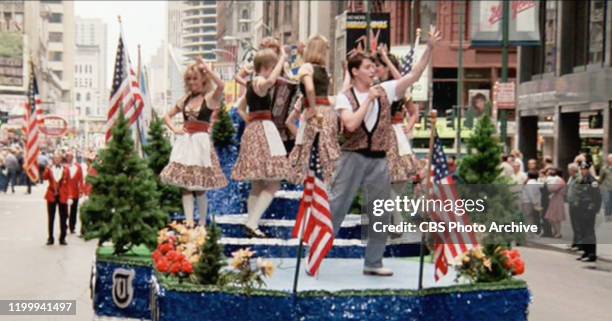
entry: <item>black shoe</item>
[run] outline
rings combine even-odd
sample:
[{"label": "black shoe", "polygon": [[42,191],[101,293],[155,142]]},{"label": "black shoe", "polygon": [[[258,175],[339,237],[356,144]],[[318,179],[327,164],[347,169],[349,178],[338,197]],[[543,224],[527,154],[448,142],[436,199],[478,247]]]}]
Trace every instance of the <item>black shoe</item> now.
[{"label": "black shoe", "polygon": [[54,239],[50,238],[49,238],[46,243],[46,245],[53,245],[54,243]]},{"label": "black shoe", "polygon": [[75,234],[75,229],[70,229],[70,234]]},{"label": "black shoe", "polygon": [[596,262],[597,260],[597,256],[595,255],[590,255],[586,257],[581,259],[582,262]]},{"label": "black shoe", "polygon": [[583,253],[580,257],[576,258],[576,260],[581,261],[589,256],[585,253],[584,255]]},{"label": "black shoe", "polygon": [[251,228],[245,225],[244,228],[246,233],[249,238],[267,238],[268,236],[260,230],[258,228],[254,229]]},{"label": "black shoe", "polygon": [[64,240],[60,240],[59,244],[65,246],[69,244]]}]

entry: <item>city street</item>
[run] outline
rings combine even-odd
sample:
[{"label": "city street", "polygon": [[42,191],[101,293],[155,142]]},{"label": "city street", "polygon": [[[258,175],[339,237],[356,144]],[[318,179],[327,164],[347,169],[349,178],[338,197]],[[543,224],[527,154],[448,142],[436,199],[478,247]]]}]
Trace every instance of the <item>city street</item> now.
[{"label": "city street", "polygon": [[[93,311],[91,305],[89,286],[90,270],[96,244],[95,241],[86,242],[74,235],[69,235],[67,241],[69,245],[65,247],[57,245],[51,246],[44,245],[46,238],[46,215],[42,195],[43,187],[34,188],[33,195],[24,195],[25,188],[20,186],[15,194],[0,194],[0,216],[2,220],[0,227],[0,248],[4,264],[0,265],[2,287],[0,291],[0,299],[77,299],[77,316],[42,316],[23,318],[0,316],[0,320],[93,320]],[[544,321],[576,320],[607,321],[612,313],[610,302],[612,295],[612,263],[601,262],[596,265],[590,265],[575,261],[574,256],[563,252],[529,248],[520,248],[526,263],[526,272],[523,277],[528,283],[533,295],[529,320]]]}]

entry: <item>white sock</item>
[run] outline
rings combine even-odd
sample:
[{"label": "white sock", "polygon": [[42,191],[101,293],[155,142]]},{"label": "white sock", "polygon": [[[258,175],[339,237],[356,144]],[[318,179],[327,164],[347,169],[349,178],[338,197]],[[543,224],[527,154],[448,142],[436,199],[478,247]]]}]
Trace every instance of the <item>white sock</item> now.
[{"label": "white sock", "polygon": [[193,224],[194,220],[194,199],[193,195],[190,191],[189,193],[183,193],[182,197],[182,201],[183,209],[185,217],[185,223],[188,224]]},{"label": "white sock", "polygon": [[199,220],[199,224],[202,226],[206,226],[207,208],[207,196],[205,192],[201,192],[203,193],[197,193],[196,195],[196,199],[199,211],[200,216]]},{"label": "white sock", "polygon": [[257,229],[258,227],[259,221],[273,200],[275,192],[277,191],[280,185],[278,182],[270,182],[266,187],[259,195],[253,205],[253,209],[249,212],[246,224],[246,226],[252,229]]}]

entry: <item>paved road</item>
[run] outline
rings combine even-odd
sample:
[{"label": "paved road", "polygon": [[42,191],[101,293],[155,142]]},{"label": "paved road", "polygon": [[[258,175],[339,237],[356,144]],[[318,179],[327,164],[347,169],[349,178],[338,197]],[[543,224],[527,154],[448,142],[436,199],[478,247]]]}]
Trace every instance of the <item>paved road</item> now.
[{"label": "paved road", "polygon": [[[0,263],[0,299],[77,299],[77,316],[50,317],[44,316],[14,318],[0,315],[0,320],[63,320],[93,320],[93,315],[88,286],[90,269],[96,245],[94,241],[85,242],[74,235],[68,235],[68,246],[46,246],[46,214],[44,205],[42,188],[35,188],[33,195],[24,195],[24,188],[20,187],[16,194],[0,194],[0,251],[2,259]],[[573,255],[561,252],[530,248],[521,248],[522,254],[526,262],[527,271],[524,277],[528,282],[534,297],[529,319],[533,321],[612,321],[612,264],[601,263],[597,265],[589,265],[575,261]]]}]

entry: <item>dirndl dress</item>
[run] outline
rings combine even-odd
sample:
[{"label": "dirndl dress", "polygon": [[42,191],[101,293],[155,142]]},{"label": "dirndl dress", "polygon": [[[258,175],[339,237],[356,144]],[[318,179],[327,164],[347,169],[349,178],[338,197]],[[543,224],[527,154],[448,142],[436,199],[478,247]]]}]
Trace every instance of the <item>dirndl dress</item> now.
[{"label": "dirndl dress", "polygon": [[199,110],[187,110],[187,103],[193,96],[189,95],[180,101],[177,105],[183,111],[184,121],[184,128],[185,134],[178,136],[173,145],[169,163],[160,174],[160,178],[163,183],[181,188],[190,191],[204,191],[222,188],[228,185],[228,181],[223,172],[217,155],[211,140],[210,134],[212,127],[210,123],[212,112],[206,105],[205,99]]},{"label": "dirndl dress", "polygon": [[239,181],[269,180],[276,181],[286,179],[289,172],[289,162],[287,158],[287,153],[279,132],[272,120],[273,118],[271,109],[272,105],[271,95],[269,93],[263,97],[258,96],[253,90],[251,80],[247,84],[247,92],[246,97],[249,110],[249,120],[241,139],[240,149],[238,159],[234,167],[232,174],[233,179]]},{"label": "dirndl dress", "polygon": [[418,161],[413,153],[411,145],[407,135],[406,134],[407,129],[404,120],[404,112],[395,112],[392,120],[391,143],[389,150],[387,152],[387,158],[391,180],[391,183],[397,183],[409,181],[416,173],[418,169]]}]

